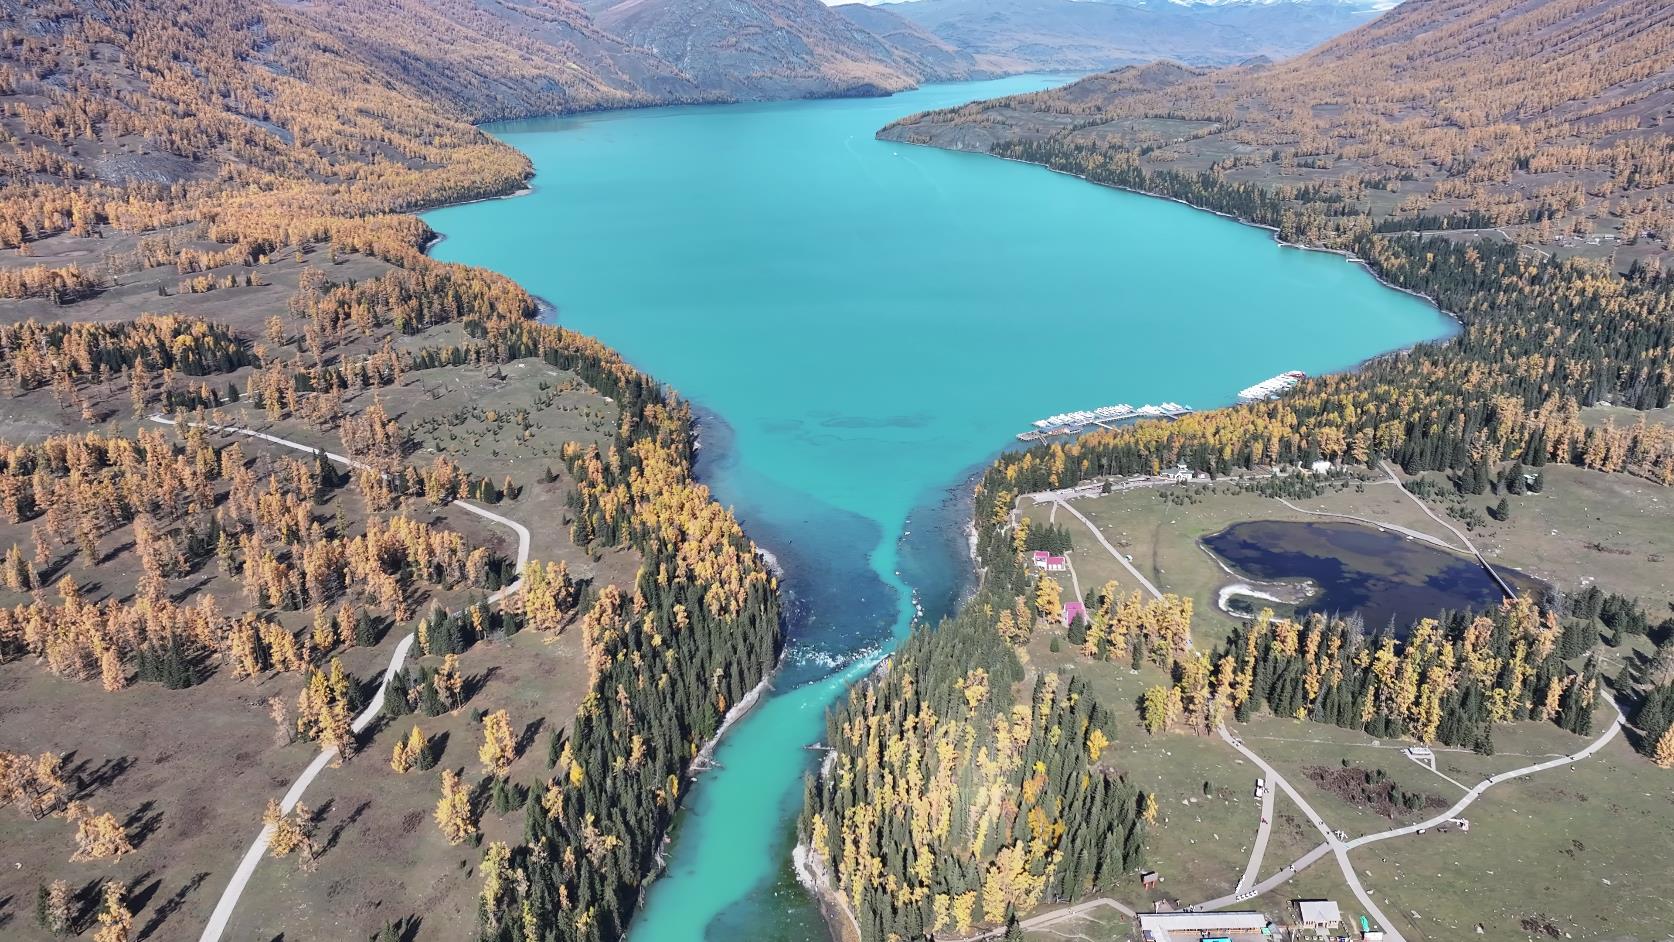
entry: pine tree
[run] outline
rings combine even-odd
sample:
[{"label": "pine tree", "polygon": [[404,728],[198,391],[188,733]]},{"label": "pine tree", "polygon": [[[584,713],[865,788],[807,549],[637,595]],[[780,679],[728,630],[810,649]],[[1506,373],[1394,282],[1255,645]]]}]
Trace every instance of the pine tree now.
[{"label": "pine tree", "polygon": [[410,691],[405,670],[400,670],[393,675],[385,686],[382,704],[382,715],[387,718],[394,718],[406,715],[412,712],[410,700]]}]

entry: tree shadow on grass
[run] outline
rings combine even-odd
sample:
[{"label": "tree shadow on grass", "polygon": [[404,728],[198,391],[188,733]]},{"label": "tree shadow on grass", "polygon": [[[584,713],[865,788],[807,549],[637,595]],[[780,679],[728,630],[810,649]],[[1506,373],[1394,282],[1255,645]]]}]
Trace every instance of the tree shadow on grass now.
[{"label": "tree shadow on grass", "polygon": [[136,849],[143,845],[146,839],[156,832],[164,817],[163,812],[157,810],[155,801],[147,800],[129,814],[122,825],[128,835],[131,845]]},{"label": "tree shadow on grass", "polygon": [[[137,913],[143,911],[154,897],[161,887],[162,883],[161,879],[151,879],[154,871],[147,871],[131,882],[125,897],[125,906],[130,912]],[[145,882],[150,879],[149,885]]]},{"label": "tree shadow on grass", "polygon": [[137,939],[143,940],[149,938],[160,929],[166,921],[182,908],[187,898],[198,889],[209,877],[210,873],[206,871],[196,874],[178,889],[167,899],[157,906],[137,935]]},{"label": "tree shadow on grass", "polygon": [[462,703],[468,703],[502,670],[497,666],[491,666],[482,673],[470,675],[464,679],[462,694]]},{"label": "tree shadow on grass", "polygon": [[436,765],[440,765],[445,756],[450,737],[450,732],[444,730],[429,737],[429,746]]},{"label": "tree shadow on grass", "polygon": [[79,933],[81,929],[92,925],[102,902],[102,888],[104,881],[98,878],[89,880],[71,895],[71,925]]},{"label": "tree shadow on grass", "polygon": [[517,739],[516,750],[518,755],[523,755],[535,745],[538,735],[545,726],[545,718],[538,717],[526,725]]},{"label": "tree shadow on grass", "polygon": [[72,800],[87,800],[97,792],[111,785],[135,764],[135,759],[131,756],[121,756],[114,759],[106,759],[97,766],[90,768],[91,759],[82,759],[67,771],[66,779],[74,783],[75,787],[71,796]]},{"label": "tree shadow on grass", "polygon": [[362,802],[334,826],[320,852],[321,856],[331,851],[338,843],[345,831],[359,820],[372,804],[370,799]]}]

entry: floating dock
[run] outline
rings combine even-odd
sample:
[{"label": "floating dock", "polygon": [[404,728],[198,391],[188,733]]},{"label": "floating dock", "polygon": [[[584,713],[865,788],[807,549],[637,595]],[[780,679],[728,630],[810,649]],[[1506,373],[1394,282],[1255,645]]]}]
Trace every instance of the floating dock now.
[{"label": "floating dock", "polygon": [[1240,403],[1249,403],[1274,399],[1289,391],[1307,378],[1307,374],[1301,371],[1288,371],[1241,390],[1236,397]]},{"label": "floating dock", "polygon": [[1136,408],[1126,403],[1104,406],[1095,409],[1063,413],[1034,421],[1032,430],[1021,433],[1016,436],[1021,441],[1030,442],[1043,440],[1060,435],[1073,436],[1086,431],[1088,426],[1112,430],[1120,422],[1149,418],[1175,418],[1193,411],[1191,407],[1172,402],[1165,402],[1157,405],[1144,405]]}]

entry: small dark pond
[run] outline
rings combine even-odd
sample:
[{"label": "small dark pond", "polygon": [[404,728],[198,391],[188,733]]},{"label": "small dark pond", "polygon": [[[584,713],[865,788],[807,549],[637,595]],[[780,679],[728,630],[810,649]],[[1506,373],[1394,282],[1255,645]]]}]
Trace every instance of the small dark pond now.
[{"label": "small dark pond", "polygon": [[[1352,523],[1268,521],[1238,523],[1204,539],[1203,543],[1241,574],[1252,579],[1270,581],[1308,579],[1316,584],[1320,593],[1298,608],[1298,614],[1317,612],[1360,615],[1369,632],[1393,624],[1401,635],[1411,623],[1447,610],[1483,609],[1499,605],[1503,595],[1494,580],[1474,561],[1396,534]],[[1496,567],[1519,591],[1540,589],[1541,583],[1517,571]]]}]

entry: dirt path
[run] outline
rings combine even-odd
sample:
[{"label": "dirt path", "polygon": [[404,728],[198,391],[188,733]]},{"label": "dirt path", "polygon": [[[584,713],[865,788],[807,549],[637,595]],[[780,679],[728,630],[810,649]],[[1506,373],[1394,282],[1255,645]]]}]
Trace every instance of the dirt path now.
[{"label": "dirt path", "polygon": [[1155,598],[1161,598],[1162,594],[1153,583],[1140,573],[1138,569],[1109,542],[1098,528],[1071,504],[1061,499],[1054,499],[1053,503],[1067,511],[1083,523],[1101,545]]},{"label": "dirt path", "polygon": [[[244,889],[268,849],[273,829],[265,823],[233,873],[200,937],[200,942],[217,942],[222,936]],[[370,726],[381,711],[385,688],[402,668],[416,637],[410,632],[398,642],[378,686],[368,705],[352,722],[351,729],[356,736]],[[214,432],[247,436],[328,459],[350,467],[369,469],[364,463],[310,446],[246,428],[195,423],[188,423]],[[309,786],[337,756],[337,748],[331,747],[321,751],[292,784],[281,800],[281,810],[288,814],[294,809]],[[528,560],[531,534],[524,525],[470,503],[457,500],[450,505],[510,528],[517,535],[516,572],[521,573]],[[493,604],[514,593],[521,587],[521,577],[489,596],[486,603]],[[175,426],[176,420],[153,414],[151,421]]]},{"label": "dirt path", "polygon": [[1518,597],[1517,592],[1494,568],[1463,532],[1437,514],[1416,495],[1407,489],[1387,462],[1379,461],[1380,468],[1388,475],[1390,480],[1430,518],[1454,534],[1465,548],[1471,553],[1498,584],[1508,598],[1514,599]]},{"label": "dirt path", "polygon": [[1347,845],[1336,837],[1335,833],[1289,782],[1259,756],[1228,732],[1223,723],[1217,729],[1220,737],[1265,772],[1269,784],[1281,787],[1290,798],[1325,838],[1327,848],[1336,858],[1341,872],[1363,909],[1384,929],[1386,942],[1405,942],[1404,936],[1392,926],[1363,886],[1347,855]]},{"label": "dirt path", "polygon": [[[1596,754],[1621,732],[1625,719],[1614,699],[1607,697],[1606,701],[1615,715],[1604,732],[1583,748],[1571,754],[1557,757],[1491,776],[1471,789],[1448,810],[1425,821],[1356,838],[1345,842],[1338,839],[1281,777],[1269,781],[1280,784],[1310,819],[1326,836],[1326,841],[1277,873],[1247,889],[1248,871],[1237,892],[1190,907],[1193,911],[1210,911],[1268,892],[1287,881],[1328,853],[1336,853],[1351,887],[1363,904],[1368,904],[1347,860],[1347,851],[1373,843],[1441,826],[1458,817],[1490,788],[1510,780],[1575,763]],[[1259,766],[1271,774],[1277,775],[1238,739],[1230,736],[1222,726],[1221,736]],[[1398,942],[1401,938],[1373,906],[1366,909],[1383,925],[1391,942]]]},{"label": "dirt path", "polygon": [[1464,548],[1454,545],[1432,535],[1398,525],[1353,515],[1329,512],[1309,510],[1299,507],[1282,497],[1274,498],[1293,511],[1310,516],[1348,520],[1371,526],[1381,530],[1390,531],[1454,552],[1468,552]]}]

